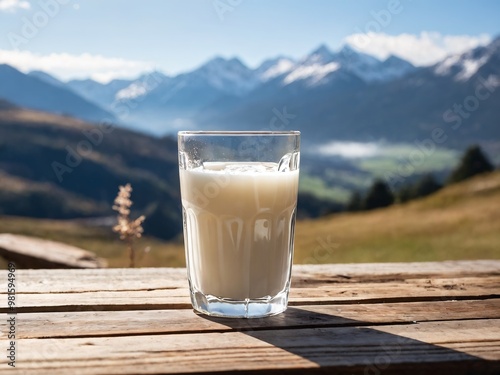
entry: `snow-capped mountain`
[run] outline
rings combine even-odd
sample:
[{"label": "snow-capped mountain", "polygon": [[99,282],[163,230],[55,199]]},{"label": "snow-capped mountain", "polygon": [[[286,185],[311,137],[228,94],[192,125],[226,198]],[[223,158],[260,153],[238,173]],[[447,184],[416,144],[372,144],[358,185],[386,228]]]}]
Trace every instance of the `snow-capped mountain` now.
[{"label": "snow-capped mountain", "polygon": [[[227,103],[245,97],[253,92],[258,92],[264,84],[267,90],[279,90],[279,87],[293,85],[305,90],[317,85],[326,85],[341,81],[345,85],[349,85],[349,81],[378,82],[395,79],[416,69],[409,63],[393,56],[382,62],[372,56],[356,51],[347,45],[337,52],[332,52],[326,45],[322,45],[298,61],[282,56],[266,60],[255,69],[248,68],[239,58],[226,59],[221,57],[216,57],[192,71],[169,77],[157,72],[146,74],[135,80],[114,80],[107,84],[103,84],[89,80],[67,82],[70,87],[85,98],[108,109],[119,108],[120,104],[127,105],[126,118],[122,117],[123,121],[139,127],[146,118],[148,130],[159,131],[174,128],[180,124],[194,124],[190,119],[199,116],[199,111],[212,112],[211,105],[223,101]],[[133,101],[133,106],[128,104]]]},{"label": "snow-capped mountain", "polygon": [[497,125],[500,112],[500,60],[500,37],[490,44],[447,59],[433,66],[416,68],[402,59],[393,56],[381,61],[349,49],[344,49],[334,54],[323,45],[298,62],[287,73],[256,88],[244,98],[233,102],[222,110],[213,110],[195,118],[194,122],[202,128],[245,129],[264,129],[278,110],[293,115],[293,119],[280,124],[283,128],[301,130],[303,138],[310,141],[320,141],[326,139],[370,141],[384,139],[397,142],[416,142],[432,137],[433,129],[442,129],[445,133],[448,147],[461,146],[475,142],[500,140],[500,129]]},{"label": "snow-capped mountain", "polygon": [[[298,61],[282,56],[266,60],[254,69],[249,68],[240,59],[216,57],[192,71],[172,76],[167,76],[159,72],[148,73],[134,80],[114,80],[106,84],[99,83],[89,79],[68,81],[67,86],[87,100],[117,114],[123,122],[133,127],[160,134],[174,130],[179,127],[196,127],[193,119],[208,115],[250,95],[261,95],[264,87],[266,92],[273,94],[283,86],[293,86],[295,90],[307,90],[318,85],[339,85],[343,87],[352,84],[358,85],[362,82],[387,81],[409,73],[414,67],[406,61],[393,57],[381,62],[372,56],[358,52],[347,46],[336,52],[332,52],[325,45],[321,45],[308,55]],[[44,73],[36,72],[41,78]]]},{"label": "snow-capped mountain", "polygon": [[500,38],[498,38],[490,44],[486,46],[481,46],[462,54],[457,54],[449,56],[434,66],[434,73],[441,76],[446,76],[453,77],[454,80],[463,82],[468,80],[481,70],[481,68],[487,64],[500,68]]},{"label": "snow-capped mountain", "polygon": [[322,45],[307,56],[302,59],[289,70],[286,75],[282,77],[281,82],[283,86],[299,82],[307,86],[326,83],[325,77],[340,68],[340,64],[335,59],[335,55],[324,45]]},{"label": "snow-capped mountain", "polygon": [[190,121],[197,113],[213,102],[222,98],[239,97],[243,96],[257,86],[260,82],[250,68],[246,67],[238,58],[224,59],[219,57],[211,60],[193,71],[172,77],[160,76],[153,77],[149,76],[135,82],[123,89],[115,95],[115,103],[127,105],[133,98],[133,105],[128,105],[127,118],[123,120],[140,127],[143,122],[147,122],[149,130],[159,134],[167,127],[171,129],[188,126],[194,126]]},{"label": "snow-capped mountain", "polygon": [[137,79],[129,82],[127,86],[120,90],[115,93],[114,98],[114,102],[120,101],[135,100],[139,100],[160,85],[164,83],[171,78],[158,71],[153,71],[155,72],[148,73],[141,76]]},{"label": "snow-capped mountain", "polygon": [[352,74],[366,82],[383,81],[388,81],[402,76],[415,69],[410,63],[401,59],[391,56],[386,61],[381,61],[370,55],[356,51],[346,44],[340,51],[335,53],[329,50],[325,45],[322,45],[304,58],[288,72],[288,75],[283,78],[283,85],[286,85],[301,81],[307,86],[322,85],[326,84],[337,74],[343,74],[348,73]]}]

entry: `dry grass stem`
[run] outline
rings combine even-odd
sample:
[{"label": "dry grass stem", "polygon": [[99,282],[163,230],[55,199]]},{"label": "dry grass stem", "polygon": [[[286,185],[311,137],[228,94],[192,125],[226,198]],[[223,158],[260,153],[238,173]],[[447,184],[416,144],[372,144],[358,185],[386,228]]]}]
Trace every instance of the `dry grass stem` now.
[{"label": "dry grass stem", "polygon": [[130,267],[135,267],[135,250],[133,246],[134,239],[141,238],[143,231],[142,224],[145,220],[145,216],[141,216],[134,220],[130,219],[130,214],[133,203],[130,197],[131,197],[132,188],[129,183],[124,186],[119,186],[119,192],[114,202],[113,209],[118,212],[117,225],[113,227],[113,231],[119,234],[121,240],[125,241],[129,255]]}]

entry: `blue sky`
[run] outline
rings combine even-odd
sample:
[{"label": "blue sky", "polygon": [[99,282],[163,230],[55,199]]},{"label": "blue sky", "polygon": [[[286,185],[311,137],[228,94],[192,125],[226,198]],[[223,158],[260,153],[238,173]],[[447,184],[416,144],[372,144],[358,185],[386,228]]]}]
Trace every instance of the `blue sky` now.
[{"label": "blue sky", "polygon": [[[359,49],[383,57],[393,52],[419,65],[429,64],[447,54],[485,43],[492,37],[500,35],[500,1],[488,0],[442,0],[438,1],[422,0],[349,1],[319,0],[113,0],[0,0],[0,62],[10,63],[25,71],[37,68],[45,70],[64,78],[91,76],[103,81],[118,76],[133,76],[145,70],[159,69],[169,74],[190,70],[217,55],[228,57],[237,56],[253,68],[266,58],[283,55],[299,58],[323,43],[335,50],[347,41]],[[27,23],[35,24],[36,35],[23,35]],[[49,8],[41,4],[53,4]]]}]

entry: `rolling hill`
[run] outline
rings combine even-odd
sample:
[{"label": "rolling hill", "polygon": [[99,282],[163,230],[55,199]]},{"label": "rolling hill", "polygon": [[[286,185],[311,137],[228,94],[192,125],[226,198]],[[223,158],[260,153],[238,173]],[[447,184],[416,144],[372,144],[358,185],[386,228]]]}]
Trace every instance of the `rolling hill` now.
[{"label": "rolling hill", "polygon": [[449,186],[430,196],[404,204],[368,212],[338,214],[315,220],[300,221],[297,225],[295,263],[326,263],[408,261],[438,261],[442,260],[500,258],[500,171],[492,173],[478,176],[458,184]]}]

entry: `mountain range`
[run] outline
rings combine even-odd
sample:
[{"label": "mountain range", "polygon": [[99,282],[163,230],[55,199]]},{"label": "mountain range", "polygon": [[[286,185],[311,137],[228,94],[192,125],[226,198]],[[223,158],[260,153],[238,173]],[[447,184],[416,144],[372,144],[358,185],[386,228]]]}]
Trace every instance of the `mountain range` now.
[{"label": "mountain range", "polygon": [[319,142],[331,139],[340,140],[411,142],[431,138],[433,129],[440,128],[446,133],[448,147],[462,147],[473,142],[500,141],[500,129],[497,122],[500,117],[500,65],[500,37],[487,46],[479,47],[460,55],[451,56],[432,66],[416,68],[393,56],[382,62],[348,49],[335,54],[331,53],[325,48],[321,48],[305,58],[291,71],[277,76],[221,110],[216,107],[198,115],[195,122],[203,128],[216,126],[228,129],[237,124],[242,128],[266,128],[273,117],[274,108],[281,112],[285,107],[290,116],[290,123],[284,123],[282,127],[301,130],[305,139]]},{"label": "mountain range", "polygon": [[[171,76],[158,72],[151,72],[133,80],[116,80],[103,84],[89,79],[63,82],[43,72],[24,74],[9,66],[0,65],[0,97],[21,106],[75,117],[95,122],[110,120],[138,131],[159,135],[171,134],[180,129],[212,129],[257,130],[275,128],[301,130],[305,140],[314,141],[343,140],[409,142],[430,137],[433,129],[442,128],[449,138],[449,146],[461,146],[474,142],[500,140],[500,129],[496,123],[500,113],[500,39],[496,38],[488,45],[475,48],[462,54],[450,56],[432,66],[416,67],[397,56],[390,56],[384,60],[356,51],[347,45],[335,53],[323,44],[301,59],[297,60],[282,56],[265,61],[255,69],[248,68],[239,58],[226,59],[218,57],[189,72]],[[476,96],[476,92],[482,93],[482,99]],[[273,120],[277,115],[280,122]]]}]

